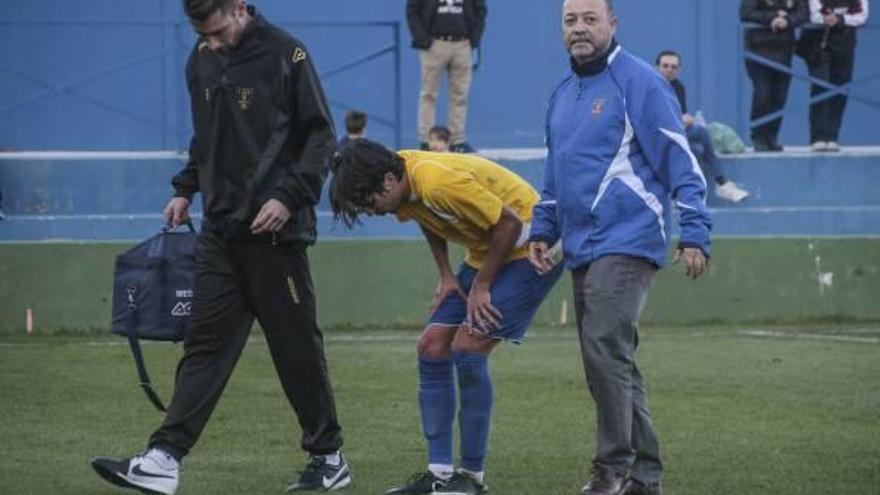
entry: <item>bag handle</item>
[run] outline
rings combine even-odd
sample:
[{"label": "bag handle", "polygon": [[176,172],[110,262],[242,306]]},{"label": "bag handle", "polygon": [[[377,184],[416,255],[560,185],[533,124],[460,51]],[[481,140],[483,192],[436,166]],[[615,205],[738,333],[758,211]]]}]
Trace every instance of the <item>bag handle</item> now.
[{"label": "bag handle", "polygon": [[168,233],[172,232],[177,228],[183,226],[187,226],[191,234],[196,232],[195,228],[191,218],[188,218],[186,222],[178,225],[176,228],[169,223],[164,224],[161,230],[162,233]]},{"label": "bag handle", "polygon": [[165,235],[172,233],[179,227],[186,225],[188,228],[190,233],[196,233],[192,220],[188,219],[186,222],[175,227],[169,224],[164,224],[160,232],[162,235],[156,236],[151,244],[147,254],[148,257],[155,258],[161,257],[164,250],[164,239]]}]

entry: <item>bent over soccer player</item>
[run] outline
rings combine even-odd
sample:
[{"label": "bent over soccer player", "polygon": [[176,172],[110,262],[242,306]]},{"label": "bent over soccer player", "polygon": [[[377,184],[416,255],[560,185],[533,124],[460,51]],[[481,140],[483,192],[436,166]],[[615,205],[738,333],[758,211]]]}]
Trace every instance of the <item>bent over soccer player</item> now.
[{"label": "bent over soccer player", "polygon": [[[492,162],[472,155],[410,151],[394,152],[364,138],[347,146],[336,159],[330,191],[334,214],[351,227],[362,213],[373,215],[395,214],[400,221],[415,220],[422,229],[439,270],[440,280],[432,302],[430,319],[418,342],[419,400],[424,435],[428,446],[428,469],[411,477],[406,484],[391,489],[385,494],[479,494],[487,490],[483,477],[493,399],[493,389],[486,359],[501,340],[520,341],[542,300],[562,274],[560,266],[541,275],[529,264],[526,242],[533,208],[540,196],[523,178]],[[456,373],[458,381],[461,470],[453,469],[453,424],[456,412]],[[447,241],[463,244],[467,249],[465,259],[457,274],[453,273],[447,253]]]}]

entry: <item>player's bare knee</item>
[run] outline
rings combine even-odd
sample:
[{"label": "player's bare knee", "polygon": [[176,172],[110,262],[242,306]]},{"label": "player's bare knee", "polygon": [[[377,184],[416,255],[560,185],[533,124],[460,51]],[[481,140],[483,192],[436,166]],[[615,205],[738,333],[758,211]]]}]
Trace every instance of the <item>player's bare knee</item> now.
[{"label": "player's bare knee", "polygon": [[449,329],[436,330],[429,327],[420,337],[417,344],[417,351],[419,356],[436,359],[447,358],[450,354],[450,343],[452,339],[451,335],[453,331]]},{"label": "player's bare knee", "polygon": [[451,347],[453,352],[462,352],[487,355],[491,353],[493,349],[497,346],[498,341],[487,336],[476,332],[468,332],[466,328],[462,327],[457,333],[455,338],[452,343]]}]

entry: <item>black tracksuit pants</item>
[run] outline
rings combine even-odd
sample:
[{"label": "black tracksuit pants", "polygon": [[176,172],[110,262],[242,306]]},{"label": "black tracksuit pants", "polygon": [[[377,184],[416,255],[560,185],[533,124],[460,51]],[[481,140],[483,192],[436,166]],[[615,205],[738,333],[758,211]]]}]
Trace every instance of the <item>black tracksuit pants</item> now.
[{"label": "black tracksuit pants", "polygon": [[178,366],[174,392],[163,425],[151,436],[150,445],[163,447],[177,458],[183,458],[195,444],[217,403],[245,345],[255,316],[263,328],[270,352],[284,391],[297,416],[302,432],[301,446],[304,450],[317,455],[333,453],[342,445],[341,429],[337,421],[334,398],[328,376],[323,349],[323,337],[316,323],[315,299],[305,244],[296,243],[273,245],[266,237],[244,242],[228,241],[203,231],[196,244],[196,273],[193,307],[184,340],[184,355]]},{"label": "black tracksuit pants", "polygon": [[[855,29],[835,29],[828,32],[826,46],[823,50],[821,39],[810,45],[813,52],[808,60],[809,74],[813,77],[827,81],[835,86],[841,86],[851,82],[853,74],[856,34]],[[847,104],[847,95],[839,94],[810,106],[810,142],[829,141],[837,142],[844,112]],[[811,85],[811,96],[815,97],[829,90],[817,85]],[[821,30],[808,35],[819,37],[825,35]]]},{"label": "black tracksuit pants", "polygon": [[[747,59],[746,64],[747,73],[753,84],[753,91],[750,116],[752,121],[784,109],[787,98],[791,79],[790,75]],[[791,67],[794,45],[794,37],[789,33],[774,33],[767,29],[751,29],[746,32],[746,49],[787,67]],[[783,120],[781,116],[750,130],[753,143],[770,145],[778,143],[778,137]]]}]

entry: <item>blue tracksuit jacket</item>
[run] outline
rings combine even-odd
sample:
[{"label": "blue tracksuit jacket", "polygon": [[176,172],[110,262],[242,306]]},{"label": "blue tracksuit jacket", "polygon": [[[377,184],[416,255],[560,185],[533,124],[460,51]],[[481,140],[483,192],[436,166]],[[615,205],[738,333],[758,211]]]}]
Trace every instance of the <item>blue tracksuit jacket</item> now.
[{"label": "blue tracksuit jacket", "polygon": [[551,96],[546,123],[548,155],[541,201],[536,205],[530,237],[553,244],[561,237],[566,266],[572,270],[604,255],[621,254],[647,258],[659,266],[664,266],[667,245],[666,212],[673,200],[680,213],[681,245],[699,248],[709,257],[711,221],[705,205],[706,183],[685,136],[678,104],[669,84],[651,66],[616,46],[607,59],[607,65],[600,72],[582,77],[571,71],[556,87]]}]

